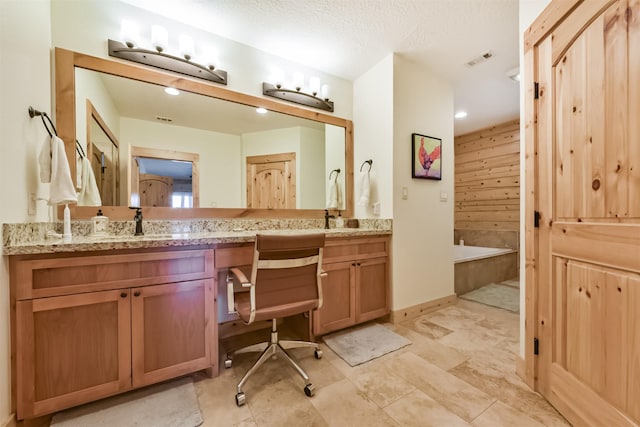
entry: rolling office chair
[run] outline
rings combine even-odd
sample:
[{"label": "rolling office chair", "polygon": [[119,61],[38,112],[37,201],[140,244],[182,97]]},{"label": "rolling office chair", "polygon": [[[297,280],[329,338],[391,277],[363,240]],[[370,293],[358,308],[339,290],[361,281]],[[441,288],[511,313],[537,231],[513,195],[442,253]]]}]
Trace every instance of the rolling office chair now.
[{"label": "rolling office chair", "polygon": [[[276,319],[308,312],[322,307],[322,294],[321,277],[326,276],[321,270],[325,234],[268,235],[257,235],[251,272],[250,282],[239,268],[231,268],[227,280],[227,292],[229,313],[235,312],[246,325],[259,321],[272,320],[271,341],[255,345],[233,352],[260,351],[266,343],[266,347],[254,364],[245,374],[237,385],[236,404],[241,407],[245,402],[245,394],[241,389],[250,376],[271,356],[280,355],[298,372],[305,382],[304,392],[309,397],[314,394],[314,387],[305,371],[296,363],[283,347],[313,347],[316,359],[322,358],[322,352],[316,343],[300,341],[289,341],[279,340]],[[234,278],[242,284],[243,291],[234,292]],[[232,363],[231,355],[227,354],[224,367],[230,368]]]}]

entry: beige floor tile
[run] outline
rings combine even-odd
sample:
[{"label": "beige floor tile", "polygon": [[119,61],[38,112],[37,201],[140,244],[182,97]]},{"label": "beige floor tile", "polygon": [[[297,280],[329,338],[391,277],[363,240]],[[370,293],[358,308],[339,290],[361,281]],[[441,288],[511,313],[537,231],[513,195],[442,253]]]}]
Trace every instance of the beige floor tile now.
[{"label": "beige floor tile", "polygon": [[480,352],[491,352],[497,346],[503,342],[505,338],[497,334],[493,331],[478,327],[472,329],[460,330],[446,336],[438,340],[441,344],[455,348],[471,357]]},{"label": "beige floor tile", "polygon": [[512,371],[512,367],[508,364],[493,360],[490,353],[480,354],[449,371],[450,373],[494,397],[511,407],[524,413],[545,425],[551,426],[560,425],[567,425],[565,421],[546,400],[537,393],[533,391]]},{"label": "beige floor tile", "polygon": [[489,407],[496,399],[432,364],[412,353],[404,353],[389,363],[396,373],[452,412],[467,421],[471,421]]},{"label": "beige floor tile", "polygon": [[[326,421],[329,426],[354,426],[380,427],[400,426],[351,382],[347,378],[317,391],[316,395],[310,400],[313,405]],[[294,425],[304,425],[306,424],[298,423]],[[287,425],[283,423],[282,426]]]},{"label": "beige floor tile", "polygon": [[444,370],[448,370],[462,363],[470,358],[468,354],[445,345],[436,340],[432,340],[424,337],[422,340],[413,344],[409,350],[411,352]]},{"label": "beige floor tile", "polygon": [[259,427],[301,426],[328,426],[319,412],[312,406],[311,399],[305,395],[301,387],[289,379],[271,384],[258,390],[247,392],[247,403],[256,422]]},{"label": "beige floor tile", "polygon": [[478,427],[501,427],[499,426],[510,427],[514,426],[523,427],[542,427],[544,425],[522,413],[498,401],[473,421],[471,425]]},{"label": "beige floor tile", "polygon": [[349,378],[356,386],[360,390],[367,395],[367,397],[377,404],[379,407],[383,408],[415,390],[414,386],[398,376],[389,368],[388,364],[377,364],[365,370],[362,370],[357,374]]},{"label": "beige floor tile", "polygon": [[461,427],[470,425],[462,419],[419,390],[416,390],[385,408],[385,412],[398,422],[402,427],[444,427]]},{"label": "beige floor tile", "polygon": [[230,426],[237,425],[243,422],[253,422],[253,417],[248,407],[237,407],[235,403],[235,398],[237,381],[235,376],[231,370],[224,371],[216,378],[211,379],[196,375],[194,377],[194,383],[199,403],[205,426],[212,425],[214,420],[220,426]]},{"label": "beige floor tile", "polygon": [[400,324],[414,330],[424,336],[431,339],[435,339],[440,338],[449,334],[453,332],[453,331],[430,321],[427,317],[422,316],[415,319],[408,321],[401,322]]}]

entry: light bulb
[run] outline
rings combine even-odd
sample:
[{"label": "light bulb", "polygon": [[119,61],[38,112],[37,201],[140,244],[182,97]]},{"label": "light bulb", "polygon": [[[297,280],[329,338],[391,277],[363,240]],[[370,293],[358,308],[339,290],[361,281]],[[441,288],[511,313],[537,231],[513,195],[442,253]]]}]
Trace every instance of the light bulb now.
[{"label": "light bulb", "polygon": [[312,94],[315,96],[320,92],[320,79],[317,77],[311,77],[309,81],[309,88]]},{"label": "light bulb", "polygon": [[121,22],[121,38],[124,43],[130,48],[132,48],[139,45],[139,26],[132,21],[123,19]]},{"label": "light bulb", "polygon": [[272,81],[274,85],[275,86],[279,89],[283,87],[284,85],[284,72],[280,69],[274,69],[272,75]]},{"label": "light bulb", "polygon": [[152,41],[152,45],[158,52],[162,52],[168,50],[168,34],[167,30],[163,27],[159,25],[152,25],[152,35],[151,37]]},{"label": "light bulb", "polygon": [[296,90],[299,91],[301,90],[304,84],[304,74],[301,72],[294,72],[293,75],[293,85]]},{"label": "light bulb", "polygon": [[215,49],[209,49],[211,48],[207,49],[206,48],[204,55],[203,55],[205,64],[210,70],[214,70],[215,68],[220,66],[220,64],[217,52]]},{"label": "light bulb", "polygon": [[192,37],[183,34],[179,36],[179,49],[180,55],[184,57],[186,60],[190,60],[194,55],[194,41]]},{"label": "light bulb", "polygon": [[328,84],[324,84],[323,86],[322,84],[322,89],[321,91],[322,95],[321,98],[328,101],[330,97],[330,88]]}]

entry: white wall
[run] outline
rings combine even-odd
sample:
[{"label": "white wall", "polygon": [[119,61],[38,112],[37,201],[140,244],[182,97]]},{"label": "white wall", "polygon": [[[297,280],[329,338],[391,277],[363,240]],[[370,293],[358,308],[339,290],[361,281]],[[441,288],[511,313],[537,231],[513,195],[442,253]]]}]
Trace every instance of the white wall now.
[{"label": "white wall", "polygon": [[[393,218],[393,165],[394,150],[393,143],[394,137],[393,132],[394,124],[393,120],[394,106],[394,55],[390,54],[360,77],[354,81],[354,176],[355,218],[370,218],[377,217],[373,214],[372,203],[380,202],[380,218]],[[360,168],[364,161],[369,159],[373,160],[370,176],[371,188],[370,202],[368,206],[359,206],[358,202],[360,191]],[[368,170],[368,165],[364,165],[362,171]]]},{"label": "white wall", "polygon": [[[10,1],[0,1],[0,101],[0,192],[4,202],[0,204],[0,223],[12,222],[43,221],[48,219],[48,210],[44,202],[39,202],[36,215],[28,216],[28,191],[37,192],[44,197],[48,195],[48,186],[38,184],[37,154],[47,134],[39,118],[31,120],[26,112],[29,106],[51,113],[50,68],[50,9],[48,0]],[[8,257],[2,257],[0,264],[0,425],[4,425],[10,416],[10,339]]]},{"label": "white wall", "polygon": [[[525,248],[525,198],[521,196],[520,203],[520,269],[520,338],[520,356],[524,358],[525,346],[525,299],[526,289],[525,272],[526,260],[524,248]],[[535,19],[550,2],[552,0],[519,0],[519,35],[520,57],[520,69],[521,81],[525,80],[523,76],[529,71],[523,68],[524,63],[523,40],[523,35],[526,29],[532,24]],[[520,132],[521,149],[520,150],[520,195],[526,194],[525,189],[525,136],[524,127],[525,119],[524,115],[525,89],[521,83],[520,86],[520,123],[522,124]]]},{"label": "white wall", "polygon": [[[450,84],[423,67],[407,60],[400,55],[395,55],[394,63],[393,160],[393,273],[393,309],[397,310],[451,295],[454,291],[453,244],[453,195],[454,191],[453,114],[453,89]],[[424,134],[442,139],[442,180],[411,179],[411,136],[413,132]],[[408,199],[402,199],[402,190],[405,186],[408,192]],[[443,192],[449,198],[445,201],[440,200]]]},{"label": "white wall", "polygon": [[120,121],[120,163],[122,168],[130,168],[129,161],[130,146],[153,148],[199,154],[199,177],[200,207],[210,207],[214,206],[234,208],[242,207],[241,166],[241,142],[239,136],[174,125],[170,125],[123,117]]}]

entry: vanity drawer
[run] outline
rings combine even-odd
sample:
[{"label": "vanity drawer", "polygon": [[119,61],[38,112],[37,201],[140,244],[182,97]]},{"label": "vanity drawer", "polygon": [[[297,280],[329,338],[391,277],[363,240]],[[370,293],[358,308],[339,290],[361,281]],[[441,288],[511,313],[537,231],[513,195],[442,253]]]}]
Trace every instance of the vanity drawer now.
[{"label": "vanity drawer", "polygon": [[51,258],[17,259],[10,269],[16,273],[12,276],[15,281],[16,299],[20,300],[96,291],[202,279],[213,277],[213,249],[199,250],[167,251],[112,255],[71,256]]},{"label": "vanity drawer", "polygon": [[324,263],[337,262],[375,257],[385,257],[388,253],[388,249],[389,241],[388,237],[367,237],[369,238],[345,239],[331,239],[326,241],[323,253]]},{"label": "vanity drawer", "polygon": [[245,245],[233,247],[221,248],[215,250],[215,263],[216,269],[222,269],[232,267],[238,267],[252,264],[254,252],[254,244],[253,243]]}]

